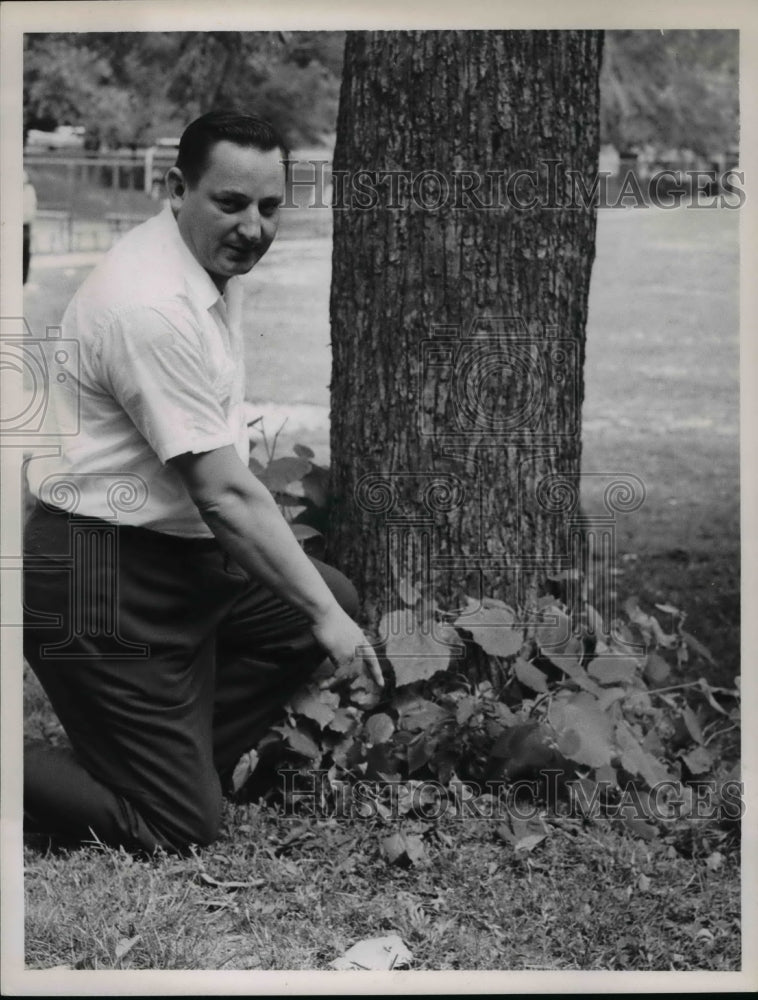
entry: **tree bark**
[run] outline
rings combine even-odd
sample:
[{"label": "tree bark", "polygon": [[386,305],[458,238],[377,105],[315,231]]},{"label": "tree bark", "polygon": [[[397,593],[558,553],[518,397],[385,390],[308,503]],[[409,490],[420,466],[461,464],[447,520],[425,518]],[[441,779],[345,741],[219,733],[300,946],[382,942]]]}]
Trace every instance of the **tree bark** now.
[{"label": "tree bark", "polygon": [[334,160],[334,232],[331,316],[333,354],[331,440],[334,503],[328,549],[331,558],[353,579],[362,597],[366,621],[372,626],[396,602],[397,588],[415,584],[454,604],[463,592],[500,598],[522,608],[540,577],[567,565],[575,539],[569,527],[577,513],[585,327],[595,239],[595,210],[588,195],[596,172],[599,144],[599,71],[603,33],[579,31],[348,32]]}]

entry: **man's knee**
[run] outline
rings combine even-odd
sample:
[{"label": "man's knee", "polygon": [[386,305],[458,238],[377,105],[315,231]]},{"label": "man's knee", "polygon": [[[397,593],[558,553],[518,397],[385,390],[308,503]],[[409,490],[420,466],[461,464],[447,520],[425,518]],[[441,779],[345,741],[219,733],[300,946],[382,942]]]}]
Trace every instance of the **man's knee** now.
[{"label": "man's knee", "polygon": [[208,846],[218,839],[220,831],[223,807],[223,799],[218,778],[214,770],[214,779],[204,787],[198,787],[192,797],[171,803],[167,802],[162,809],[162,815],[159,822],[163,832],[172,847],[181,849],[193,844],[200,846]]},{"label": "man's knee", "polygon": [[318,560],[312,559],[314,564],[329,587],[332,593],[345,612],[355,620],[358,616],[360,608],[360,602],[358,594],[354,586],[347,577],[338,570]]}]

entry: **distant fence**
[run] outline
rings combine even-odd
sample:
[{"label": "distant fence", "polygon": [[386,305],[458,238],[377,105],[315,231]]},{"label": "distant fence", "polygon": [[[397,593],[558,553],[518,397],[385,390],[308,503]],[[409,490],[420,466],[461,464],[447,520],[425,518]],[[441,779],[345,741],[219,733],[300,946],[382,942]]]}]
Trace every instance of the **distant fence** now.
[{"label": "distant fence", "polygon": [[106,250],[120,233],[155,213],[159,200],[163,194],[162,179],[166,169],[174,163],[175,151],[169,151],[160,157],[149,151],[124,152],[108,154],[66,150],[59,152],[25,152],[24,166],[36,191],[38,208],[32,228],[32,252],[37,254]]},{"label": "distant fence", "polygon": [[[32,254],[42,254],[107,250],[118,236],[157,212],[166,193],[162,178],[175,161],[176,149],[158,149],[105,154],[66,150],[25,153],[24,165],[37,194],[38,209],[32,228]],[[292,155],[295,162],[291,176],[295,181],[291,196],[298,207],[304,208],[315,201],[319,210],[282,212],[281,234],[286,237],[311,236],[327,237],[331,231],[331,215],[327,194],[330,177],[329,150],[309,154],[316,165],[303,156]]]},{"label": "distant fence", "polygon": [[[120,234],[156,213],[165,194],[163,178],[167,169],[174,163],[176,150],[157,147],[147,150],[106,153],[67,150],[26,153],[24,164],[37,193],[38,211],[32,230],[32,253],[53,254],[75,251],[105,251]],[[627,206],[649,202],[651,189],[658,198],[667,198],[679,190],[684,198],[692,197],[697,188],[719,190],[719,176],[737,161],[725,156],[709,164],[710,179],[702,176],[704,163],[670,161],[652,164],[621,156],[612,164],[600,162],[603,179],[599,204]],[[331,153],[330,149],[293,152],[287,197],[282,215],[280,233],[285,237],[328,237],[331,231],[331,204],[332,196]],[[363,203],[358,190],[350,187],[354,178],[345,180],[340,186],[347,205]]]}]

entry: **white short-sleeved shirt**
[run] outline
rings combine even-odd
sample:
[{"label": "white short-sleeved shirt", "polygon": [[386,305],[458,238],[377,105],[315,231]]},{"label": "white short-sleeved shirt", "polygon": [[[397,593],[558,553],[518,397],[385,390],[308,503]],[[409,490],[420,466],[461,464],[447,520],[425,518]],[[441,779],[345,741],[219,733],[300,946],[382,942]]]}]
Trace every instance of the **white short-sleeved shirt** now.
[{"label": "white short-sleeved shirt", "polygon": [[61,437],[61,456],[33,459],[27,467],[31,491],[45,502],[74,512],[188,537],[210,536],[177,472],[166,462],[179,454],[205,452],[232,444],[246,465],[250,454],[244,410],[244,362],[240,326],[242,288],[238,277],[230,279],[222,295],[185,244],[168,205],[162,213],[126,234],[107,254],[76,293],[63,317],[62,338],[77,347],[61,353],[63,371],[49,383],[51,425],[79,430]]}]

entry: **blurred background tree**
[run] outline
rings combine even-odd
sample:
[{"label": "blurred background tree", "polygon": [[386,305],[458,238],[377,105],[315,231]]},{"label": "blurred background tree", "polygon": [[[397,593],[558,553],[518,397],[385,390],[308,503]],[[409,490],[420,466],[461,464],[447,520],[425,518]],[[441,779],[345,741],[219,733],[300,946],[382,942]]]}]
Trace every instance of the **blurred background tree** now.
[{"label": "blurred background tree", "polygon": [[[150,145],[157,137],[178,135],[189,120],[212,107],[230,103],[243,105],[275,122],[291,149],[317,143],[335,131],[345,32],[303,31],[299,32],[216,32],[31,34],[26,36],[24,76],[25,129],[51,129],[59,125],[85,125],[89,148]],[[738,139],[738,32],[721,30],[629,31],[607,31],[601,79],[601,143],[612,143],[620,152],[650,144],[658,148],[686,148],[704,156],[736,146]]]},{"label": "blurred background tree", "polygon": [[26,35],[24,67],[24,128],[50,130],[59,125],[83,125],[87,130],[86,144],[91,148],[148,145],[160,137],[179,135],[188,121],[205,111],[223,105],[242,105],[274,122],[291,148],[320,141],[335,125],[344,36],[341,32],[178,32],[170,33],[83,33]]},{"label": "blurred background tree", "polygon": [[601,141],[622,151],[649,144],[658,148],[685,148],[704,156],[736,146],[738,142],[739,90],[739,33],[734,30],[687,30],[665,31],[625,30],[607,31],[601,77]]}]

